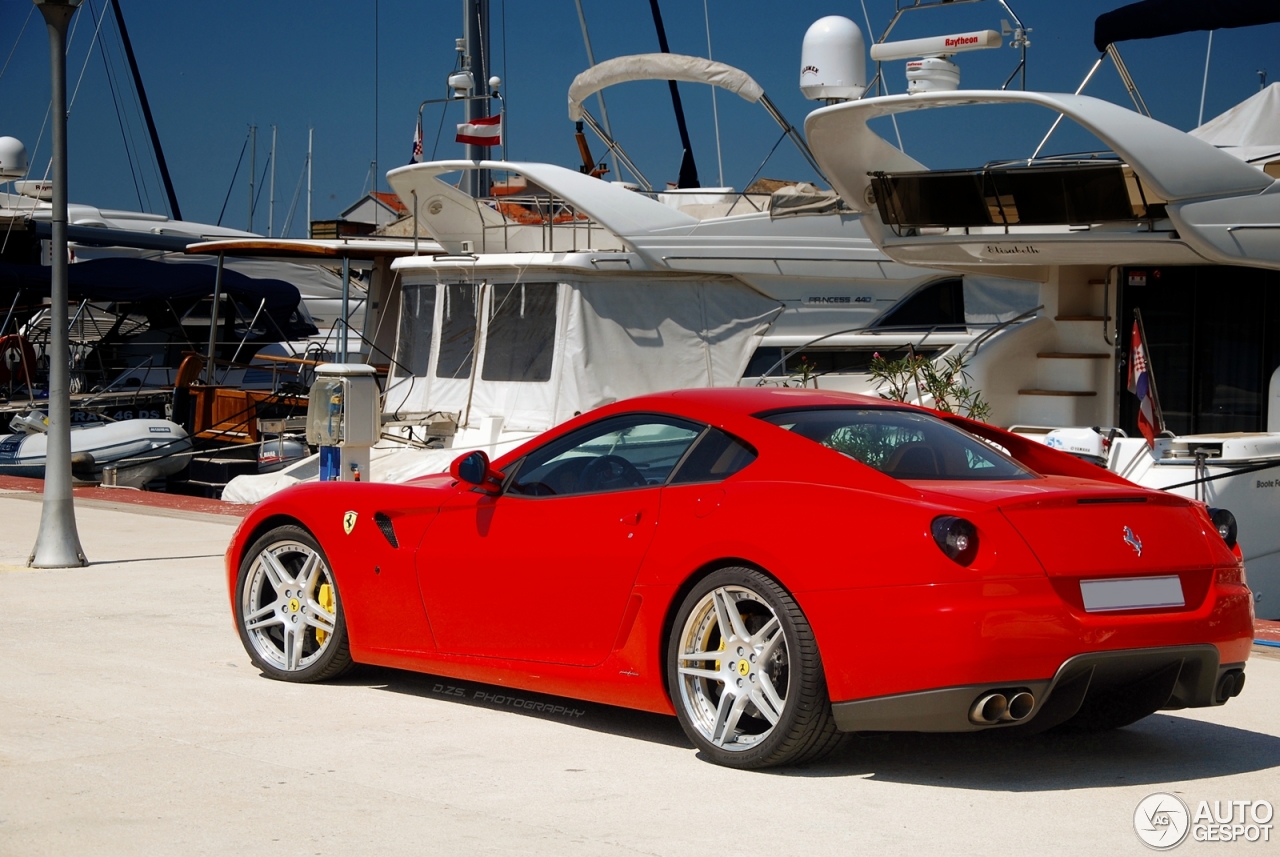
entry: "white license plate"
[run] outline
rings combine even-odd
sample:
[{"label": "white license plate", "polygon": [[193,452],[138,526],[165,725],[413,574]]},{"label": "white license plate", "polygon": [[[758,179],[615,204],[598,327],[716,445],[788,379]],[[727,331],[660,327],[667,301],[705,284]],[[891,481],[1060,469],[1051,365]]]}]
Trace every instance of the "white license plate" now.
[{"label": "white license plate", "polygon": [[1085,610],[1089,612],[1101,612],[1136,609],[1148,609],[1186,606],[1180,579],[1174,576],[1125,578],[1096,580],[1081,580],[1080,585]]}]

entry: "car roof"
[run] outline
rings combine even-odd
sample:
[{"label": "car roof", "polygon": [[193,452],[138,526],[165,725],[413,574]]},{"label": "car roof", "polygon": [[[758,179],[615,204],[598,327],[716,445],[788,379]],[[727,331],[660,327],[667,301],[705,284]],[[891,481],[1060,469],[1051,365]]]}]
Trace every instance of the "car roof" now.
[{"label": "car roof", "polygon": [[835,407],[902,406],[897,402],[891,402],[881,398],[850,393],[803,388],[761,387],[689,389],[629,399],[624,403],[628,410],[642,410],[646,407],[671,407],[673,400],[702,408],[709,408],[744,416],[777,409],[816,407]]}]

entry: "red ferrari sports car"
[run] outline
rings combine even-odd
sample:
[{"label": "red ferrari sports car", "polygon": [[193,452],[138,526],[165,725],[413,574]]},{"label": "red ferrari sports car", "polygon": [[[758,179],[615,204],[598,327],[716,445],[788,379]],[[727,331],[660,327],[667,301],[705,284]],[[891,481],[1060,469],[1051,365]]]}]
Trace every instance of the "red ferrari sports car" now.
[{"label": "red ferrari sports car", "polygon": [[461,456],[449,472],[403,484],[338,483],[298,485],[261,503],[237,530],[225,558],[235,623],[249,656],[267,676],[294,682],[333,678],[357,661],[676,715],[693,743],[715,762],[744,768],[815,760],[849,731],[1094,730],[1124,726],[1161,709],[1221,705],[1242,690],[1254,614],[1230,514],[1171,494],[1142,489],[1094,465],[996,428],[949,414],[849,394],[770,388],[697,390],[651,395],[602,407],[559,426],[490,464],[480,451]]}]

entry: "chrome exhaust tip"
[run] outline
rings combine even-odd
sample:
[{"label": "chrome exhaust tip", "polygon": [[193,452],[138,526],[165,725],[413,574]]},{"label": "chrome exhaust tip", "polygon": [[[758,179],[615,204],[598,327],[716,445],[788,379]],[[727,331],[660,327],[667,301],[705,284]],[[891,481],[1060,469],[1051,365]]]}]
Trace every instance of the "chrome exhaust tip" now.
[{"label": "chrome exhaust tip", "polygon": [[1033,711],[1035,704],[1035,698],[1030,692],[1022,691],[1014,694],[1009,700],[1005,711],[1001,718],[1003,720],[1017,722],[1026,719]]},{"label": "chrome exhaust tip", "polygon": [[1008,699],[1001,693],[989,693],[981,696],[973,703],[969,713],[970,721],[977,724],[986,725],[995,723],[1004,717],[1008,706]]}]

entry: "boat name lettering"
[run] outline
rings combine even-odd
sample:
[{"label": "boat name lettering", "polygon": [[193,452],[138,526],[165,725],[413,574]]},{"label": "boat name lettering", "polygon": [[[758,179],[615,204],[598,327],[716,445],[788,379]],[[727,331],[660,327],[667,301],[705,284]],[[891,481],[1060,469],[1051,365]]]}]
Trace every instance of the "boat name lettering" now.
[{"label": "boat name lettering", "polygon": [[857,303],[860,304],[869,304],[874,302],[873,296],[850,296],[830,295],[826,296],[816,295],[814,296],[804,296],[803,303],[807,305],[840,305]]},{"label": "boat name lettering", "polygon": [[149,428],[150,433],[171,433],[171,428],[164,426],[159,427],[154,426]]},{"label": "boat name lettering", "polygon": [[998,245],[992,244],[985,247],[985,252],[990,255],[1036,255],[1041,252],[1035,245],[1021,245],[1017,244],[1011,245]]},{"label": "boat name lettering", "polygon": [[[1256,488],[1276,488],[1280,487],[1280,480],[1276,479],[1269,480],[1256,480]],[[2,454],[2,450],[0,450],[0,454]]]},{"label": "boat name lettering", "polygon": [[25,436],[15,434],[0,440],[0,462],[11,462],[16,460],[18,455],[19,449]]}]

